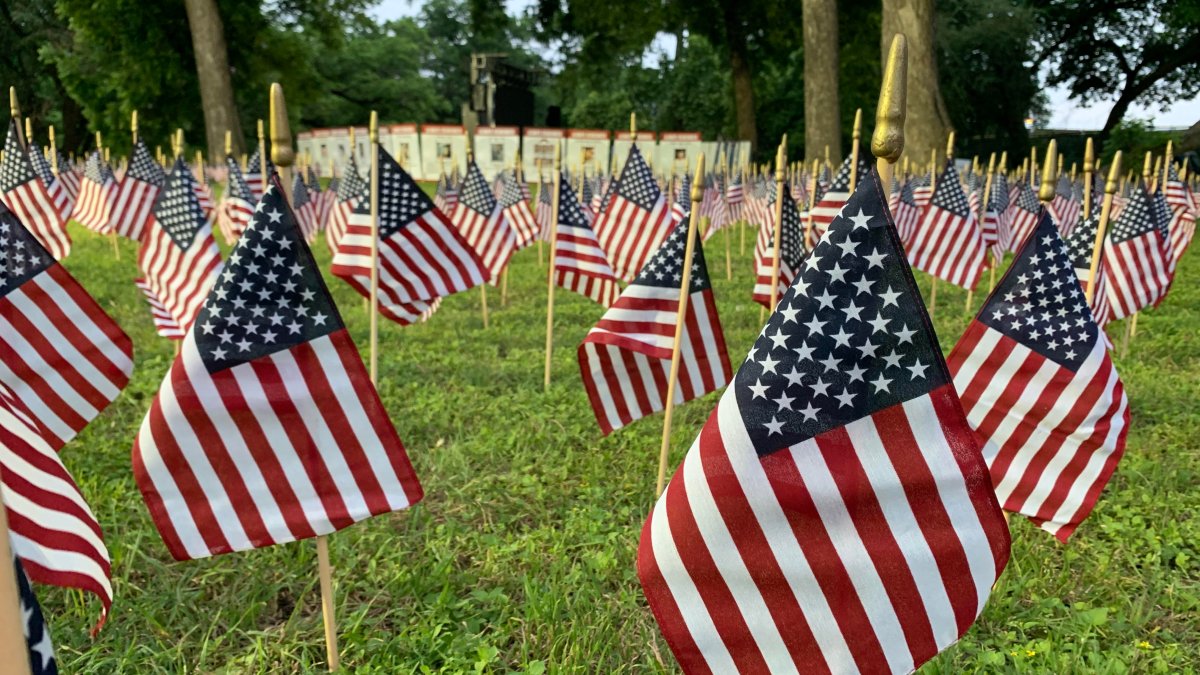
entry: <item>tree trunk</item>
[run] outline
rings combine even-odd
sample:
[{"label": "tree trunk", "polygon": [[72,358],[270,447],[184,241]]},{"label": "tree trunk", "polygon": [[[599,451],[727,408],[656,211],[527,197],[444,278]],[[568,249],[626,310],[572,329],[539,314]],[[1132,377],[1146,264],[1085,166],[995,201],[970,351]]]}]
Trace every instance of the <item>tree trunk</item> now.
[{"label": "tree trunk", "polygon": [[908,68],[907,111],[905,129],[905,154],[919,162],[927,161],[931,148],[937,148],[940,156],[944,148],[951,123],[938,85],[938,72],[934,30],[934,0],[883,0],[881,43],[882,63],[886,62],[893,36],[898,32],[906,35],[908,46]]},{"label": "tree trunk", "polygon": [[227,130],[232,132],[233,154],[240,155],[243,151],[243,141],[231,82],[226,43],[216,0],[185,0],[194,51],[206,129],[208,156],[211,161],[224,156],[224,137]]},{"label": "tree trunk", "polygon": [[840,133],[838,16],[836,0],[804,0],[802,17],[804,46],[804,88],[805,152],[808,159],[823,156],[825,146],[829,147],[831,160],[835,165],[841,161]]},{"label": "tree trunk", "polygon": [[757,137],[756,116],[751,65],[750,67],[746,36],[739,20],[737,4],[728,1],[724,5],[724,18],[727,46],[729,51],[737,135],[738,139],[750,142],[752,154],[757,148]]}]

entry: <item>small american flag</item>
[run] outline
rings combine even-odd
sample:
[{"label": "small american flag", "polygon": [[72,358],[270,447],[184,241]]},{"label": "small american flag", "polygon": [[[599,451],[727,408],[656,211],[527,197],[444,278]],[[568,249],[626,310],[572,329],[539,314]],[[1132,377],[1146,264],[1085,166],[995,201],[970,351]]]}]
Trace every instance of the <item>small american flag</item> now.
[{"label": "small american flag", "polygon": [[113,207],[112,227],[117,234],[135,241],[141,241],[161,190],[166,181],[166,174],[151,154],[144,142],[139,138],[134,145],[128,170],[120,181]]},{"label": "small american flag", "polygon": [[60,215],[65,219],[70,217],[78,193],[78,184],[72,187],[65,181],[58,180],[55,176],[51,165],[41,148],[32,139],[27,139],[28,152],[33,169],[45,186],[50,197],[58,206]]},{"label": "small american flag", "polygon": [[226,242],[232,245],[240,236],[251,219],[254,209],[254,197],[245,181],[235,156],[226,155],[227,177],[226,186],[219,208],[218,225]]},{"label": "small american flag", "polygon": [[1171,282],[1166,248],[1168,243],[1156,221],[1153,202],[1144,185],[1139,185],[1106,236],[1104,254],[1106,262],[1106,288],[1109,298],[1113,319],[1123,319],[1158,302],[1166,292]]},{"label": "small american flag", "polygon": [[920,223],[922,212],[916,203],[914,193],[914,180],[908,180],[899,191],[893,215],[901,242],[906,248],[912,246]]},{"label": "small american flag", "polygon": [[317,172],[313,166],[308,166],[306,174],[306,185],[310,199],[314,202],[316,227],[318,231],[326,227],[330,211],[336,197],[331,191],[322,190]]},{"label": "small american flag", "polygon": [[278,185],[273,179],[181,348],[143,422],[132,451],[135,476],[154,521],[173,557],[183,560],[254,548],[332,533],[368,517],[408,507],[419,500],[423,493],[403,448]]},{"label": "small american flag", "polygon": [[26,407],[35,425],[54,449],[60,449],[117,397],[128,382],[133,366],[131,341],[68,272],[44,248],[12,213],[0,206],[0,381]]},{"label": "small american flag", "polygon": [[[560,182],[559,210],[554,255],[554,272],[556,285],[580,294],[608,307],[616,302],[621,293],[621,286],[594,234],[583,208],[564,173]],[[553,189],[547,185],[547,193]]]},{"label": "small american flag", "polygon": [[173,339],[182,339],[188,332],[220,270],[221,258],[211,227],[204,215],[194,188],[195,179],[183,159],[178,159],[155,205],[139,253],[139,268],[144,276],[135,282],[147,297],[158,334]]},{"label": "small american flag", "polygon": [[[813,237],[818,239],[844,206],[850,195],[849,190],[850,176],[852,165],[851,157],[847,156],[841,165],[833,181],[827,190],[820,196],[812,210]],[[870,171],[870,162],[860,153],[859,161],[856,175],[859,182]]]},{"label": "small american flag", "polygon": [[539,183],[539,189],[537,203],[535,210],[535,216],[538,226],[539,235],[542,240],[548,242],[554,229],[553,224],[553,219],[550,182],[549,184],[542,176]]},{"label": "small american flag", "polygon": [[336,189],[336,201],[330,211],[330,216],[326,226],[326,240],[331,253],[336,254],[341,239],[347,228],[347,222],[350,214],[357,206],[361,200],[369,198],[369,183],[359,175],[355,159],[352,154]]},{"label": "small american flag", "polygon": [[55,448],[40,434],[30,413],[4,384],[0,384],[0,486],[8,521],[8,534],[13,551],[35,582],[93,592],[101,601],[102,607],[97,629],[102,625],[112,604],[111,565],[100,527],[74,480],[63,464]]},{"label": "small american flag", "polygon": [[1016,191],[1016,197],[1010,200],[1009,211],[1009,238],[1006,244],[1006,250],[1015,251],[1020,248],[1038,223],[1041,211],[1041,205],[1036,191],[1027,183],[1023,181],[1018,181],[1014,187]]},{"label": "small american flag", "polygon": [[58,675],[57,663],[48,626],[32,588],[19,560],[14,553],[15,576],[18,586],[19,608],[29,662],[29,675]]},{"label": "small american flag", "polygon": [[1049,215],[1045,215],[947,360],[969,421],[984,443],[984,452],[999,501],[1006,510],[1023,515],[1064,542],[1091,511],[1124,451],[1130,409],[1099,326],[1094,322],[1068,251]]},{"label": "small american flag", "polygon": [[923,173],[912,178],[914,201],[922,213],[930,203],[933,192],[931,177],[931,173]]},{"label": "small american flag", "polygon": [[443,173],[438,180],[437,188],[434,199],[435,206],[443,213],[448,215],[452,214],[458,203],[458,195],[457,186],[452,183],[450,176]]},{"label": "small american flag", "polygon": [[970,207],[952,161],[948,161],[945,169],[937,182],[933,197],[907,253],[914,267],[962,288],[973,289],[982,275],[986,250],[977,219]]},{"label": "small american flag", "polygon": [[95,149],[87,159],[79,197],[74,206],[72,217],[90,230],[102,234],[106,234],[112,231],[111,221],[117,188],[117,184],[110,168],[104,161],[100,151]]},{"label": "small american flag", "polygon": [[318,214],[318,205],[310,196],[308,188],[301,174],[298,170],[293,177],[292,200],[291,207],[307,243],[311,244],[315,239],[319,229],[317,218]]},{"label": "small american flag", "polygon": [[988,196],[988,203],[984,211],[981,229],[984,242],[996,261],[1002,259],[1008,248],[1008,243],[1012,237],[1010,230],[1009,191],[1006,177],[1003,172],[998,172],[993,175],[991,191]]},{"label": "small american flag", "polygon": [[760,181],[753,189],[750,201],[751,220],[758,224],[755,246],[755,260],[760,261],[768,255],[767,247],[773,241],[775,201],[776,197],[776,185],[774,181]]},{"label": "small american flag", "polygon": [[1165,198],[1171,210],[1171,218],[1169,222],[1169,235],[1168,252],[1170,269],[1173,271],[1194,237],[1197,218],[1200,218],[1200,204],[1196,203],[1195,198],[1188,186],[1182,181],[1173,163],[1168,163],[1167,168]]},{"label": "small american flag", "polygon": [[615,182],[611,199],[597,218],[593,226],[598,240],[605,251],[615,273],[624,280],[631,280],[637,275],[642,266],[667,236],[672,226],[671,207],[636,145],[631,147],[619,180]]},{"label": "small american flag", "polygon": [[[798,208],[789,191],[785,190],[782,206],[780,261],[780,273],[777,297],[781,296],[791,284],[803,261],[808,252],[804,242],[804,225]],[[774,264],[774,233],[772,229],[760,256],[756,246],[756,283],[753,290],[752,299],[770,310],[770,306]]]},{"label": "small american flag", "polygon": [[1082,210],[1082,204],[1075,194],[1075,187],[1068,176],[1062,174],[1057,181],[1055,195],[1048,206],[1048,210],[1058,228],[1061,237],[1065,238],[1069,236],[1073,228],[1078,224]]},{"label": "small american flag", "polygon": [[489,281],[494,285],[499,281],[500,275],[516,248],[516,235],[503,216],[500,203],[496,199],[477,164],[472,160],[462,187],[460,200],[451,217],[454,224],[479,257],[490,276]]},{"label": "small american flag", "polygon": [[4,204],[34,235],[55,259],[61,260],[71,251],[71,241],[66,229],[66,218],[60,210],[61,204],[56,203],[35,171],[27,153],[20,143],[16,117],[10,121],[4,148],[3,159],[0,163],[0,195]]},{"label": "small american flag", "polygon": [[[603,432],[607,434],[645,416],[663,409],[667,391],[682,276],[682,268],[689,222],[679,223],[646,264],[634,282],[630,284],[587,335],[577,351],[583,382],[596,418]],[[681,341],[679,377],[674,402],[680,404],[721,388],[728,383],[732,373],[701,244],[697,238],[694,249],[687,311]]]},{"label": "small american flag", "polygon": [[[1099,223],[1098,211],[1079,224],[1065,240],[1069,255],[1082,289],[1086,292],[1090,274],[1092,257]],[[1095,321],[1101,328],[1111,320],[1111,312],[1105,280],[1106,274],[1106,262],[1101,248],[1090,308]]]},{"label": "small american flag", "polygon": [[726,208],[726,219],[731,223],[733,223],[745,220],[746,216],[744,212],[745,198],[745,188],[743,182],[742,173],[739,169],[727,186],[725,198]]},{"label": "small american flag", "polygon": [[964,635],[981,611],[1009,556],[1009,535],[974,434],[966,420],[883,198],[877,174],[863,174],[841,215],[833,221],[774,312],[644,526],[638,552],[638,575],[659,625],[684,672],[910,672]]},{"label": "small american flag", "polygon": [[[482,283],[488,275],[478,257],[448,219],[386,150],[376,144],[380,168],[379,201],[379,310],[382,315],[402,325],[414,323],[431,315],[439,298],[470,289]],[[370,199],[363,199],[350,215],[347,229],[332,263],[332,273],[347,282],[366,298],[370,297],[372,223],[370,215]]]},{"label": "small american flag", "polygon": [[[265,162],[266,166],[264,167],[263,149],[259,146],[252,154],[248,160],[245,175],[245,179],[256,202],[261,198],[266,184],[274,173],[275,169],[268,156]],[[350,164],[353,167],[354,157],[351,153]]]},{"label": "small american flag", "polygon": [[526,194],[526,190],[522,188],[522,182],[515,171],[510,171],[505,176],[504,185],[499,198],[501,208],[505,219],[513,231],[517,250],[526,247],[536,239],[538,234],[538,224],[531,210]]},{"label": "small american flag", "polygon": [[686,219],[689,215],[691,211],[691,176],[686,174],[678,179],[671,210],[672,217],[676,222]]}]

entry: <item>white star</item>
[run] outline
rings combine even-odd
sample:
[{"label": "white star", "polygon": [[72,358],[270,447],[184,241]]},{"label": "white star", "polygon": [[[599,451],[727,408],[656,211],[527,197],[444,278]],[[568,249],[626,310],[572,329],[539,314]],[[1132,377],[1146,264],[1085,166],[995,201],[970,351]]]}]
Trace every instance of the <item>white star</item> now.
[{"label": "white star", "polygon": [[813,298],[821,304],[822,308],[831,308],[836,297],[836,296],[830,294],[827,288],[822,294]]},{"label": "white star", "polygon": [[871,218],[865,214],[860,207],[858,215],[849,218],[855,223],[853,229],[866,229],[869,225]]},{"label": "white star", "polygon": [[878,266],[882,269],[882,261],[888,256],[885,254],[880,252],[876,246],[873,253],[864,257],[868,260],[868,269]]},{"label": "white star", "polygon": [[867,322],[872,326],[873,330],[872,333],[885,332],[887,331],[887,327],[889,320],[881,316],[877,316],[876,318]]},{"label": "white star", "polygon": [[842,250],[843,255],[855,255],[856,251],[857,243],[851,241],[849,237],[836,245]]},{"label": "white star", "polygon": [[243,339],[235,344],[238,346],[240,351],[248,351],[253,344],[243,337]]},{"label": "white star", "polygon": [[783,323],[792,322],[796,322],[796,315],[800,310],[794,307],[790,306],[785,307],[781,306],[778,311],[784,318]]},{"label": "white star", "polygon": [[771,422],[764,423],[764,425],[768,430],[768,436],[776,434],[782,435],[781,429],[784,424],[784,422],[778,420],[776,416],[773,416]]},{"label": "white star", "polygon": [[214,349],[212,353],[213,358],[217,360],[223,360],[226,358],[227,350],[219,347]]},{"label": "white star", "polygon": [[798,362],[808,361],[812,359],[814,348],[803,343],[795,350],[798,358]]},{"label": "white star", "polygon": [[787,349],[787,341],[790,336],[778,329],[775,334],[766,336],[774,343],[773,347],[776,348]]},{"label": "white star", "polygon": [[854,394],[853,394],[847,390],[834,396],[840,403],[840,407],[844,406],[847,407],[853,407]]},{"label": "white star", "polygon": [[818,409],[810,403],[807,407],[799,411],[804,417],[805,421],[812,420],[816,421]]},{"label": "white star", "polygon": [[299,333],[303,326],[298,322],[294,321],[287,326],[287,327],[291,333]]},{"label": "white star", "polygon": [[836,346],[849,347],[849,340],[852,335],[845,332],[844,328],[839,328],[839,332],[831,337],[835,340]]},{"label": "white star", "polygon": [[883,357],[886,364],[885,368],[896,368],[900,367],[900,361],[903,356],[894,352]]},{"label": "white star", "polygon": [[50,640],[49,631],[44,629],[42,639],[36,644],[30,646],[31,651],[37,654],[40,659],[40,666],[44,667],[49,665],[54,657],[54,652],[52,644]]},{"label": "white star", "polygon": [[834,358],[832,354],[830,354],[824,359],[816,361],[822,364],[826,370],[836,371],[840,365],[840,361]]},{"label": "white star", "polygon": [[882,391],[890,393],[888,386],[891,380],[884,378],[882,371],[878,376],[876,380],[871,381],[871,383],[875,388],[876,393]]},{"label": "white star", "polygon": [[895,332],[895,334],[899,341],[899,344],[912,344],[911,337],[916,334],[916,330],[908,329],[906,325],[900,330]]},{"label": "white star", "polygon": [[826,391],[831,384],[824,382],[822,378],[818,378],[816,382],[810,386],[813,392],[812,396],[814,399],[818,396],[827,396]]},{"label": "white star", "polygon": [[779,374],[775,371],[775,367],[780,361],[771,359],[769,355],[762,360],[761,364],[763,368],[763,373],[769,372]]},{"label": "white star", "polygon": [[913,365],[907,367],[911,374],[910,379],[914,380],[918,378],[925,378],[925,372],[929,366],[923,363],[917,358]]},{"label": "white star", "polygon": [[748,387],[753,393],[752,400],[761,397],[765,399],[767,398],[766,393],[770,386],[761,384],[761,378],[758,378],[755,384]]},{"label": "white star", "polygon": [[783,375],[788,381],[788,386],[798,386],[802,385],[803,372],[797,368],[793,367],[792,371]]},{"label": "white star", "polygon": [[862,377],[866,370],[856,365],[846,371],[850,382],[862,381],[864,377]]},{"label": "white star", "polygon": [[863,278],[852,283],[856,290],[855,295],[862,294],[871,294],[871,287],[874,281]]},{"label": "white star", "polygon": [[315,325],[324,325],[325,321],[328,317],[322,313],[318,313],[313,316],[313,320]]},{"label": "white star", "polygon": [[860,347],[857,347],[864,358],[874,358],[879,346],[870,341],[869,336]]},{"label": "white star", "polygon": [[[278,223],[281,221],[282,213],[276,209],[267,214],[271,224]],[[269,239],[268,235],[264,234],[264,239]]]},{"label": "white star", "polygon": [[815,315],[810,320],[804,324],[808,329],[810,335],[822,335],[822,326],[828,322],[819,321]]},{"label": "white star", "polygon": [[892,291],[889,286],[888,290],[880,295],[883,300],[883,307],[887,307],[889,304],[898,307],[897,299],[901,294],[900,292]]},{"label": "white star", "polygon": [[831,282],[845,282],[844,277],[848,270],[841,268],[839,263],[835,263],[834,267],[827,271],[831,278]]},{"label": "white star", "polygon": [[847,321],[852,319],[857,321],[861,321],[860,315],[864,307],[857,306],[852,299],[850,305],[842,310],[846,313]]},{"label": "white star", "polygon": [[787,396],[785,392],[781,392],[779,397],[771,400],[778,406],[780,411],[785,409],[789,410],[793,410],[791,405],[795,398]]}]

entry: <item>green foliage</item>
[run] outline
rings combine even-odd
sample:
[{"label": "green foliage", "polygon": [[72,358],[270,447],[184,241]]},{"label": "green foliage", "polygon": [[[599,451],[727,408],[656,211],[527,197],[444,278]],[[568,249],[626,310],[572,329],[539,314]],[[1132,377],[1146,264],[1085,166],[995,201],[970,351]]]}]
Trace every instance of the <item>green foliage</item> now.
[{"label": "green foliage", "polygon": [[[532,247],[513,258],[507,307],[490,288],[491,329],[480,327],[478,290],[449,297],[429,323],[403,328],[380,324],[380,393],[423,482],[427,497],[413,509],[360,523],[330,537],[344,669],[357,673],[665,673],[678,671],[641,594],[634,566],[639,533],[651,506],[662,418],[656,415],[602,438],[579,381],[575,349],[603,309],[569,291],[557,294],[552,387],[543,393],[545,270]],[[1128,357],[1116,358],[1133,410],[1128,450],[1094,512],[1066,546],[1015,516],[1012,558],[978,623],[921,673],[1189,673],[1200,665],[1195,619],[1200,610],[1200,448],[1195,433],[1200,424],[1200,265],[1194,252],[1182,260],[1178,281],[1162,307],[1143,313]],[[172,345],[156,336],[144,300],[134,286],[136,246],[122,239],[118,261],[108,240],[72,224],[75,248],[64,264],[133,337],[136,363],[130,386],[61,453],[102,525],[113,557],[115,602],[109,622],[94,640],[87,636],[98,606],[75,591],[38,587],[65,673],[310,673],[325,669],[315,547],[308,541],[185,563],[172,562],[149,518],[130,470],[131,441],[172,359]],[[754,278],[750,252],[738,256],[738,231],[730,231],[734,279],[726,281],[722,263],[726,234],[705,242],[731,361],[737,363],[760,331],[759,309],[748,297]],[[677,466],[719,399],[717,393],[675,409],[670,462]],[[934,325],[946,350],[968,325],[964,292],[941,283]],[[327,279],[336,300],[365,357],[369,321],[360,296],[336,278]],[[326,270],[329,252],[318,242],[315,255]],[[1124,325],[1109,330],[1119,345]],[[917,273],[925,294],[930,277]]]},{"label": "green foliage", "polygon": [[1154,130],[1148,121],[1135,119],[1123,121],[1113,129],[1100,154],[1102,161],[1106,164],[1111,161],[1117,150],[1122,150],[1126,169],[1134,169],[1140,176],[1141,162],[1146,152],[1163,153],[1168,141],[1173,141],[1178,146],[1181,134]]}]

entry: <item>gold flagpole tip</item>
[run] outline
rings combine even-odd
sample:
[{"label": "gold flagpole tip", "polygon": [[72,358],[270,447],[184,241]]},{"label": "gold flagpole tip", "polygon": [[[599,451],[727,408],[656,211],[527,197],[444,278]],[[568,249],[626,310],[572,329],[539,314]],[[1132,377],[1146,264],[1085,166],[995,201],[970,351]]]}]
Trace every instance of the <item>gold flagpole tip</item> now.
[{"label": "gold flagpole tip", "polygon": [[705,174],[705,157],[702,151],[698,156],[695,174],[692,181],[690,198],[693,203],[700,203],[703,198],[703,185]]},{"label": "gold flagpole tip", "polygon": [[636,112],[630,112],[630,126],[631,140],[636,142],[637,138],[637,127]]},{"label": "gold flagpole tip", "polygon": [[49,125],[48,130],[48,135],[49,143],[51,150],[54,150],[56,146],[56,134],[54,125]]},{"label": "gold flagpole tip", "polygon": [[292,146],[292,138],[282,86],[277,82],[270,85],[270,120],[271,158],[274,164],[281,167],[290,167],[295,161],[295,152]]},{"label": "gold flagpole tip", "polygon": [[1086,138],[1084,161],[1084,168],[1085,172],[1091,172],[1095,161],[1094,142],[1092,137]]},{"label": "gold flagpole tip", "polygon": [[13,118],[19,119],[21,115],[19,102],[15,86],[10,87],[10,113]]},{"label": "gold flagpole tip", "polygon": [[265,128],[263,119],[257,119],[257,137],[260,143],[264,141],[265,137]]},{"label": "gold flagpole tip", "polygon": [[776,181],[781,183],[784,179],[784,169],[786,161],[786,136],[783,143],[782,141],[777,149],[776,164]]},{"label": "gold flagpole tip", "polygon": [[225,135],[225,141],[224,146],[226,155],[232,155],[232,130],[226,130]]},{"label": "gold flagpole tip", "polygon": [[904,148],[904,130],[906,114],[907,86],[907,43],[904,35],[898,32],[893,39],[883,74],[880,97],[877,106],[875,127],[872,135],[871,148],[873,155],[890,163],[894,163],[900,158]]},{"label": "gold flagpole tip", "polygon": [[97,150],[101,150],[103,146],[102,139],[102,134],[98,130],[95,134],[95,141]]},{"label": "gold flagpole tip", "polygon": [[988,165],[988,170],[987,170],[989,174],[994,173],[996,165],[996,155],[994,152],[990,154]]},{"label": "gold flagpole tip", "polygon": [[1057,158],[1057,149],[1055,140],[1051,139],[1047,147],[1044,159],[1039,194],[1039,199],[1043,202],[1048,202],[1052,200],[1055,194],[1055,184],[1056,178],[1055,173]]},{"label": "gold flagpole tip", "polygon": [[1143,173],[1143,178],[1148,184],[1151,174],[1152,176],[1152,153],[1148,150],[1145,154]]},{"label": "gold flagpole tip", "polygon": [[950,131],[947,142],[946,151],[946,159],[953,159],[954,157],[955,131]]},{"label": "gold flagpole tip", "polygon": [[374,144],[378,142],[378,116],[377,111],[372,110],[369,117],[368,134],[370,142]]},{"label": "gold flagpole tip", "polygon": [[1122,151],[1118,150],[1115,154],[1113,158],[1104,188],[1106,194],[1116,194],[1120,179],[1122,160]]},{"label": "gold flagpole tip", "polygon": [[862,108],[855,109],[856,110],[852,135],[853,139],[857,140],[861,138],[862,117]]},{"label": "gold flagpole tip", "polygon": [[556,143],[555,146],[554,165],[554,169],[556,173],[561,172],[562,164],[562,151],[561,144]]},{"label": "gold flagpole tip", "polygon": [[32,123],[32,119],[26,116],[24,120],[26,137],[27,142],[31,142],[33,138]]}]

